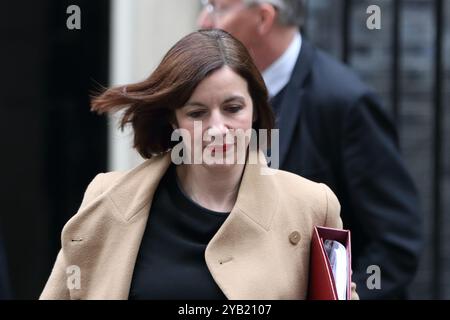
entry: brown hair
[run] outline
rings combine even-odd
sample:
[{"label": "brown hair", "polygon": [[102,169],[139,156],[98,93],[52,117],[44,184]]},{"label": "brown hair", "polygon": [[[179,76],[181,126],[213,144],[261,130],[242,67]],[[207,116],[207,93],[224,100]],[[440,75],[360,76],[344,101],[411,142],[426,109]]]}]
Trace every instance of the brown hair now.
[{"label": "brown hair", "polygon": [[167,151],[178,142],[172,142],[170,138],[173,130],[171,123],[175,122],[174,111],[186,103],[199,83],[213,72],[224,66],[228,66],[247,81],[249,92],[253,102],[256,119],[253,125],[253,129],[267,129],[270,138],[270,130],[274,125],[274,117],[268,102],[268,93],[262,77],[244,46],[227,32],[219,30],[200,30],[184,37],[170,49],[154,72],[143,82],[110,88],[98,96],[93,98],[91,110],[100,113],[126,108],[120,123],[122,131],[126,123],[131,123],[134,131],[134,146],[143,158],[150,158],[156,154]]}]

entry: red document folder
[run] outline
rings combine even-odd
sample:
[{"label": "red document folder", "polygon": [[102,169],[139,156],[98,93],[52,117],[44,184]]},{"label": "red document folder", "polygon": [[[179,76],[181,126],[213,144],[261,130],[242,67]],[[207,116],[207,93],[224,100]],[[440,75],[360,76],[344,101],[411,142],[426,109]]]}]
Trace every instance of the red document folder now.
[{"label": "red document folder", "polygon": [[316,226],[314,229],[311,242],[310,261],[310,270],[309,281],[308,300],[338,300],[338,297],[333,274],[330,263],[324,248],[324,240],[336,240],[345,246],[348,260],[348,269],[347,300],[351,300],[351,250],[350,231],[346,230],[336,229]]}]

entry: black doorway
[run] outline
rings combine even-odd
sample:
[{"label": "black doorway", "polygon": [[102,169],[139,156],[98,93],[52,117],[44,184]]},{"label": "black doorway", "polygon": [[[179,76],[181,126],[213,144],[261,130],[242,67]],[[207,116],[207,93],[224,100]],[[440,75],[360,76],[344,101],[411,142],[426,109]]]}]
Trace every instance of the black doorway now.
[{"label": "black doorway", "polygon": [[[89,111],[89,95],[101,85],[107,85],[109,62],[109,24],[110,4],[108,0],[89,1],[85,0],[44,0],[10,2],[2,12],[0,23],[3,41],[0,60],[3,64],[0,95],[0,106],[3,119],[0,127],[2,182],[0,190],[3,205],[0,216],[0,228],[6,253],[11,292],[10,297],[16,299],[34,299],[38,297],[48,277],[60,243],[60,233],[63,225],[77,210],[87,184],[97,173],[106,171],[107,153],[107,120]],[[65,12],[70,5],[77,5],[81,12],[81,30],[68,30],[66,20],[71,15]]]}]

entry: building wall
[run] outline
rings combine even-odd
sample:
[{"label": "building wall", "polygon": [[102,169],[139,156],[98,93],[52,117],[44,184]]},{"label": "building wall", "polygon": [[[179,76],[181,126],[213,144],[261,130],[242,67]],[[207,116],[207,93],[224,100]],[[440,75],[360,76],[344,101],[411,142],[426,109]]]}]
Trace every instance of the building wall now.
[{"label": "building wall", "polygon": [[[196,30],[196,20],[200,7],[200,2],[196,0],[167,0],[163,1],[153,0],[112,0],[112,42],[111,81],[112,85],[131,83],[146,79],[159,63],[163,56],[177,41],[190,32]],[[110,170],[123,170],[131,168],[144,160],[139,155],[132,147],[132,134],[129,128],[123,132],[117,129],[117,121],[120,117],[120,113],[109,118],[109,141],[110,151],[108,157]]]}]

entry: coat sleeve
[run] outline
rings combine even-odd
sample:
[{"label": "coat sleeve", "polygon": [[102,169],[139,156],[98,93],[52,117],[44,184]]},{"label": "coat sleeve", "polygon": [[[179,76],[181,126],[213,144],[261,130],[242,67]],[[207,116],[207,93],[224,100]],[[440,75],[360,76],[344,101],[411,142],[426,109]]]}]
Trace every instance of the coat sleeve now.
[{"label": "coat sleeve", "polygon": [[[40,296],[39,300],[66,300],[70,299],[70,293],[67,284],[67,278],[66,269],[68,266],[64,257],[63,247],[59,252],[49,278]],[[98,174],[91,182],[86,189],[79,211],[83,208],[99,195],[100,195],[103,189],[103,179],[104,174]]]},{"label": "coat sleeve", "polygon": [[[340,215],[341,206],[337,198],[328,186],[321,184],[324,186],[326,195],[326,206],[327,204],[325,226],[327,227],[341,229],[343,228],[343,224]],[[359,300],[358,294],[356,290],[356,283],[352,282],[351,287],[352,292],[351,295],[351,300]]]},{"label": "coat sleeve", "polygon": [[326,200],[326,213],[325,226],[327,227],[341,229],[343,228],[343,224],[340,215],[341,206],[336,196],[329,187],[324,184],[321,185],[325,188]]},{"label": "coat sleeve", "polygon": [[66,271],[65,273],[66,265],[62,250],[60,250],[57,256],[56,261],[52,270],[51,274],[39,299],[42,300],[69,300],[70,296],[67,284]]}]

